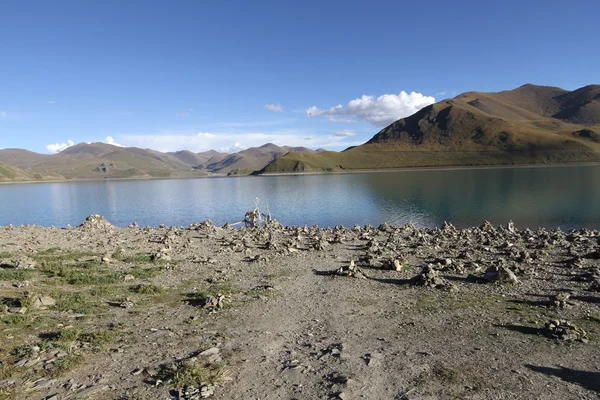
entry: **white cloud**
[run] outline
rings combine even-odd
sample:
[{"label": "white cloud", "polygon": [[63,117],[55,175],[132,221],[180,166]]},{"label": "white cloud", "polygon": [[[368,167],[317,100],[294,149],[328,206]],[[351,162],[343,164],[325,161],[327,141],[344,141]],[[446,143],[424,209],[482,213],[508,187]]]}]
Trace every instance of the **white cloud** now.
[{"label": "white cloud", "polygon": [[341,130],[335,131],[334,136],[339,137],[351,137],[356,136],[356,133],[354,131],[345,129],[343,130]]},{"label": "white cloud", "polygon": [[282,105],[276,104],[267,104],[263,107],[266,109],[274,112],[278,112],[282,113],[285,112],[284,108]]},{"label": "white cloud", "polygon": [[48,153],[53,154],[57,153],[66,149],[69,147],[73,146],[75,143],[71,140],[67,140],[67,142],[65,143],[58,143],[46,145],[45,147]]},{"label": "white cloud", "polygon": [[0,111],[0,117],[3,118],[7,116],[7,113],[4,111]]},{"label": "white cloud", "polygon": [[[379,127],[388,125],[399,119],[412,115],[421,109],[435,102],[435,98],[414,92],[408,93],[402,91],[398,95],[390,94],[385,94],[379,97],[364,95],[360,98],[349,101],[345,108],[340,104],[334,107],[327,109],[321,109],[315,106],[310,107],[305,111],[308,116],[327,116],[332,122],[341,122],[334,117],[337,116],[349,116],[355,118],[351,121],[365,121]],[[348,122],[346,119],[342,122]]]},{"label": "white cloud", "polygon": [[191,108],[185,111],[181,112],[175,114],[175,116],[180,117],[184,117],[182,118],[188,117],[193,113],[193,109]]},{"label": "white cloud", "polygon": [[53,100],[51,100],[46,103],[50,104],[54,104],[57,102]]},{"label": "white cloud", "polygon": [[207,151],[212,149],[224,152],[236,152],[251,147],[256,147],[268,143],[273,143],[278,145],[301,146],[316,148],[322,147],[327,148],[342,148],[363,143],[367,140],[355,140],[348,142],[349,134],[343,136],[332,134],[324,136],[315,136],[306,137],[309,132],[297,131],[286,131],[284,132],[272,132],[268,133],[262,132],[238,133],[208,133],[204,132],[194,133],[184,133],[145,135],[119,135],[119,141],[125,145],[152,149],[164,152],[177,151],[185,149],[195,152]]},{"label": "white cloud", "polygon": [[124,147],[120,144],[116,143],[113,137],[111,136],[106,136],[104,143],[112,145],[119,147]]}]

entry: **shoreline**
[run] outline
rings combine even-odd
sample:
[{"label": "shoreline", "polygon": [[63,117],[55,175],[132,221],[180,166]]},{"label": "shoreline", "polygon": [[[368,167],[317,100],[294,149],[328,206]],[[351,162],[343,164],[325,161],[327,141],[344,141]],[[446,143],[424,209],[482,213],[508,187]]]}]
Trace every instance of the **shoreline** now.
[{"label": "shoreline", "polygon": [[201,179],[230,178],[264,177],[281,176],[299,176],[322,175],[356,174],[375,173],[398,172],[425,171],[441,171],[474,170],[511,169],[546,168],[575,167],[599,167],[600,163],[595,162],[593,163],[568,163],[546,164],[532,164],[498,165],[450,166],[434,166],[404,167],[385,169],[357,169],[337,171],[292,172],[256,173],[241,175],[215,174],[200,176],[148,177],[116,178],[82,178],[58,180],[40,180],[18,181],[0,181],[0,185],[29,184],[60,183],[80,183],[95,182],[120,181],[172,180]]}]

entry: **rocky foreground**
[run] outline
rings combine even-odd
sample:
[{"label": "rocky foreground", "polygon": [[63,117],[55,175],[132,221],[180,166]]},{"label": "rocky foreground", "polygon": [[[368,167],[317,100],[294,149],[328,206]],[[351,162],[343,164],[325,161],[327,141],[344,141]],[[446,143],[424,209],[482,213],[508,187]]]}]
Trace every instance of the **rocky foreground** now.
[{"label": "rocky foreground", "polygon": [[487,223],[478,228],[459,230],[448,224],[439,229],[418,229],[411,225],[325,229],[271,225],[266,228],[241,229],[219,228],[207,221],[187,227],[116,228],[99,216],[91,216],[78,228],[0,227],[0,399],[428,399],[451,398],[488,399],[595,399],[600,397],[600,232],[589,230],[517,230],[510,222],[507,227],[494,227]]}]

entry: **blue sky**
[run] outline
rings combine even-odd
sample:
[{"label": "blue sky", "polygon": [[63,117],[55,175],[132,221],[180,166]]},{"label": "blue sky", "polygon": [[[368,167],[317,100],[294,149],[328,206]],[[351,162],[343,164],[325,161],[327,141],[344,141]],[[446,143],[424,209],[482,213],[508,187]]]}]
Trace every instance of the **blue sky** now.
[{"label": "blue sky", "polygon": [[498,91],[533,83],[573,89],[600,81],[600,32],[598,28],[600,1],[438,1],[418,2],[396,1],[172,1],[48,1],[6,0],[0,3],[0,148],[24,148],[41,153],[54,152],[71,143],[103,141],[164,151],[183,149],[200,151],[212,148],[231,151],[268,142],[338,150],[367,140],[387,124],[432,102],[467,91]]}]

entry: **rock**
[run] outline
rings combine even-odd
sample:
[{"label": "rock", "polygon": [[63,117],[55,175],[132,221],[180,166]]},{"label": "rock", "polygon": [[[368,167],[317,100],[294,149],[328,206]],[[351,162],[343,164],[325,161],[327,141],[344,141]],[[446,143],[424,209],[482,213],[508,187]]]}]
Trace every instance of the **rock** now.
[{"label": "rock", "polygon": [[447,290],[452,291],[457,290],[456,286],[446,281],[443,277],[439,276],[439,271],[435,270],[431,265],[426,265],[419,274],[412,279],[413,283],[422,286]]},{"label": "rock", "polygon": [[35,310],[39,309],[42,310],[52,306],[56,305],[56,300],[52,298],[49,296],[36,296],[32,302],[31,303],[31,308]]},{"label": "rock", "polygon": [[132,281],[136,279],[133,275],[129,274],[127,274],[123,276],[123,280],[126,282],[128,281]]},{"label": "rock", "polygon": [[12,261],[12,264],[15,269],[34,269],[36,266],[36,261],[25,256]]},{"label": "rock", "polygon": [[507,231],[511,233],[515,233],[516,231],[514,224],[512,220],[508,220],[510,221],[507,224],[507,228],[506,226]]},{"label": "rock", "polygon": [[517,284],[521,283],[514,273],[507,267],[503,265],[498,266],[490,266],[485,272],[483,276],[484,279],[490,281],[502,283]]},{"label": "rock", "polygon": [[569,342],[576,341],[581,341],[587,338],[587,333],[583,329],[579,328],[575,325],[565,320],[550,320],[545,323],[544,329],[543,327],[542,332],[547,337]]},{"label": "rock", "polygon": [[109,389],[110,387],[107,385],[96,385],[94,386],[88,387],[84,389],[77,392],[77,399],[84,399],[96,394],[104,391]]},{"label": "rock", "polygon": [[332,272],[332,274],[338,275],[341,276],[346,276],[353,277],[361,279],[365,279],[367,278],[362,272],[355,264],[353,260],[351,260],[349,265],[348,266],[344,266]]},{"label": "rock", "polygon": [[8,310],[9,313],[18,314],[25,314],[27,311],[27,307],[20,306],[22,307],[9,307]]},{"label": "rock", "polygon": [[553,306],[557,308],[563,309],[566,308],[572,304],[568,301],[570,297],[570,294],[563,292],[559,293],[559,294],[552,296],[550,301],[552,305]]},{"label": "rock", "polygon": [[217,296],[212,296],[210,295],[205,297],[201,299],[201,305],[202,307],[210,312],[214,312],[218,310],[223,308],[225,296],[220,294],[215,295]]},{"label": "rock", "polygon": [[119,307],[127,309],[130,309],[134,307],[135,303],[128,298],[127,297],[124,301],[119,304]]},{"label": "rock", "polygon": [[79,227],[80,228],[87,231],[100,230],[109,231],[107,230],[111,230],[115,227],[107,221],[103,216],[99,215],[89,215]]},{"label": "rock", "polygon": [[49,388],[50,386],[54,385],[57,381],[57,379],[40,379],[36,381],[35,380],[33,387],[36,390]]}]

